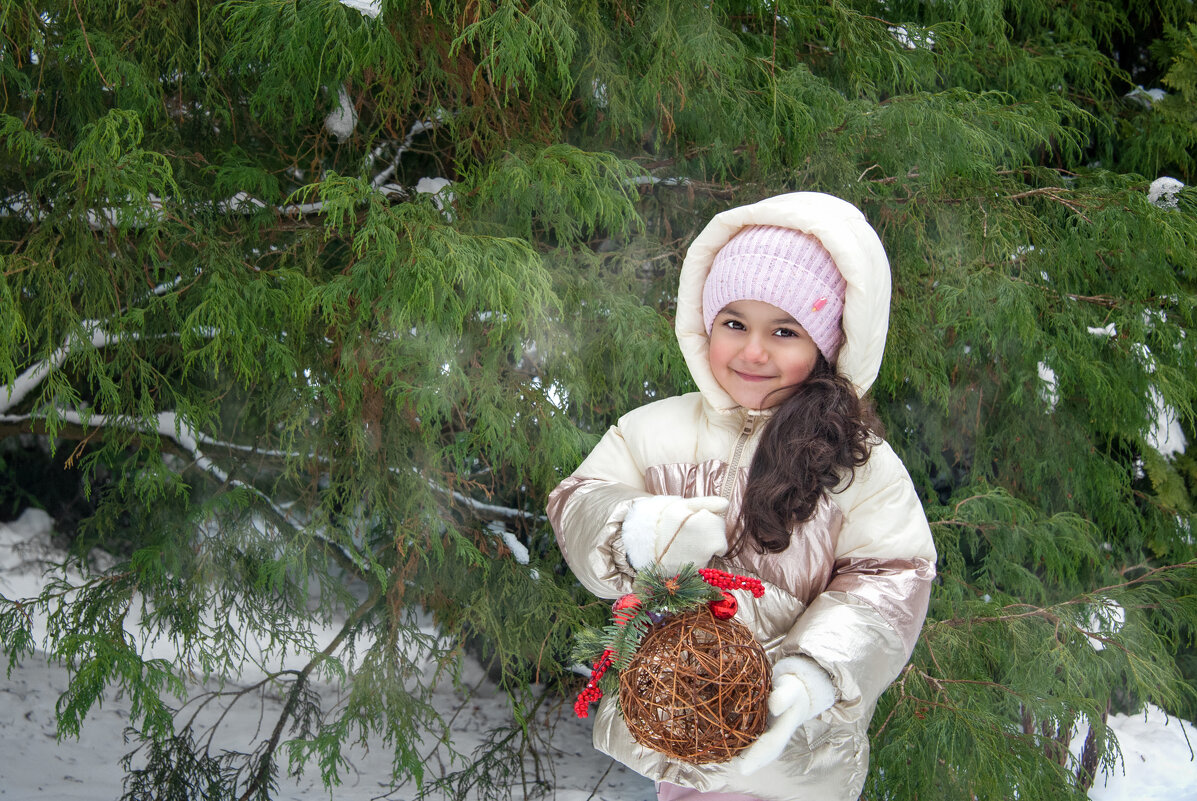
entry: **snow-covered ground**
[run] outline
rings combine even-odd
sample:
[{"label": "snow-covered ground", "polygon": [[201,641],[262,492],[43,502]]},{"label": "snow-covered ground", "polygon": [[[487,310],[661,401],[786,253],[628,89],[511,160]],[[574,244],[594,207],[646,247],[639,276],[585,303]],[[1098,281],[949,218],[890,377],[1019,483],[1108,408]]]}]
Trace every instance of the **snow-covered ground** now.
[{"label": "snow-covered ground", "polygon": [[[6,677],[0,676],[0,799],[55,799],[59,801],[106,801],[121,795],[123,773],[119,761],[134,747],[123,739],[129,708],[127,699],[111,696],[85,720],[79,739],[58,740],[55,732],[54,707],[67,682],[67,671],[39,654],[25,660]],[[1114,717],[1111,722],[1123,752],[1123,766],[1090,791],[1092,801],[1197,801],[1197,763],[1188,743],[1197,744],[1197,728],[1152,708],[1142,715]],[[562,801],[648,801],[655,798],[652,783],[595,752],[590,744],[590,720],[576,720],[565,703],[546,760],[553,788],[550,797]],[[37,594],[45,561],[59,557],[50,541],[52,522],[44,513],[29,510],[16,521],[0,524],[0,593],[11,599]],[[390,755],[383,748],[351,753],[352,770],[331,795],[323,788],[317,768],[280,781],[279,798],[308,800],[333,797],[341,801],[367,801],[382,798],[404,801],[416,795],[413,787],[389,788]],[[469,753],[486,731],[508,720],[504,697],[483,691],[468,699],[448,685],[437,692],[437,704],[446,718],[453,717],[454,746],[460,753]],[[268,696],[255,703],[237,705],[217,730],[217,744],[239,747],[238,737],[251,736],[281,711],[281,699]],[[427,768],[433,774],[444,768],[434,754]],[[475,681],[482,677],[478,666],[466,666]]]},{"label": "snow-covered ground", "polygon": [[[121,758],[135,747],[122,739],[130,704],[123,698],[111,698],[85,720],[79,739],[58,740],[55,733],[54,708],[60,692],[67,686],[66,670],[39,657],[27,660],[6,679],[0,679],[0,800],[51,799],[58,801],[109,801],[119,797],[122,790]],[[656,798],[652,783],[597,753],[590,745],[589,721],[574,720],[570,714],[559,722],[549,756],[557,801],[648,801]],[[332,797],[340,801],[366,801],[379,798],[407,801],[416,795],[413,787],[389,788],[390,760],[385,748],[351,753],[351,770],[331,795],[323,788],[318,769],[312,768],[298,777],[282,777],[277,798],[288,801],[309,801]],[[508,719],[506,702],[501,696],[475,697],[466,704],[453,723],[455,747],[467,753],[480,741],[480,734]],[[220,728],[217,743],[234,744],[238,734],[258,732],[277,717],[282,707],[280,698],[270,697],[261,705],[239,703]],[[438,694],[439,703],[450,716],[462,705],[462,697],[450,689]],[[443,767],[434,758],[426,768],[435,775]]]},{"label": "snow-covered ground", "polygon": [[[69,680],[66,669],[39,653],[22,661],[5,677],[6,660],[0,660],[0,801],[41,798],[59,801],[106,801],[120,797],[124,773],[120,760],[137,746],[124,740],[130,706],[128,699],[113,693],[85,719],[78,739],[57,739],[54,709]],[[653,783],[596,752],[590,744],[590,721],[574,719],[570,703],[562,703],[552,742],[541,761],[559,801],[648,801],[655,798]],[[0,524],[0,593],[10,599],[36,596],[42,588],[44,567],[65,557],[51,542],[53,520],[40,510],[28,510],[15,521]],[[333,793],[324,789],[317,766],[297,776],[280,777],[278,799],[308,800],[335,797],[338,801],[409,800],[416,795],[415,787],[390,787],[391,758],[387,747],[349,750],[350,769]],[[478,665],[472,662],[465,666],[461,686],[480,688],[468,697],[447,681],[436,691],[436,707],[445,720],[452,719],[453,746],[458,753],[470,754],[488,731],[510,721],[506,699],[491,689]],[[245,750],[251,740],[258,743],[282,711],[283,699],[274,694],[255,695],[234,705],[215,731],[213,754],[224,748]],[[445,752],[431,744],[426,750],[426,776],[436,776],[462,768],[461,764],[446,764]],[[174,654],[164,643],[147,643],[143,649],[146,656],[171,659]],[[261,678],[260,672],[225,684],[224,690],[236,690]],[[37,621],[33,630],[37,639],[45,636],[45,621]],[[336,633],[332,629],[317,632],[318,640],[329,641]],[[197,685],[188,688],[192,698],[207,689]],[[215,719],[215,708],[205,719]],[[326,697],[336,697],[329,687]]]}]

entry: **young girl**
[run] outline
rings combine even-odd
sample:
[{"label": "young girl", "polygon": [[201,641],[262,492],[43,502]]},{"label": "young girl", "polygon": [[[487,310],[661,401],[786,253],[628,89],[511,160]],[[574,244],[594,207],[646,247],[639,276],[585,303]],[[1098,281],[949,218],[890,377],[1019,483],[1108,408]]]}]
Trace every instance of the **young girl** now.
[{"label": "young girl", "polygon": [[887,257],[875,232],[855,207],[832,196],[805,192],[778,196],[718,214],[693,242],[682,267],[676,325],[678,340],[699,391],[650,404],[623,416],[576,471],[550,494],[548,509],[561,551],[581,583],[601,598],[617,598],[629,592],[636,571],[654,562],[669,571],[691,562],[761,579],[766,591],[760,599],[739,590],[737,620],[751,628],[773,666],[769,729],[747,750],[727,763],[690,765],[644,747],[631,737],[611,697],[604,698],[594,720],[595,747],[657,782],[661,801],[692,798],[845,801],[858,798],[868,769],[867,729],[877,698],[908,660],[926,613],[936,555],[924,513],[907,473],[893,450],[870,430],[871,416],[861,398],[877,376],[888,327],[890,279]]}]

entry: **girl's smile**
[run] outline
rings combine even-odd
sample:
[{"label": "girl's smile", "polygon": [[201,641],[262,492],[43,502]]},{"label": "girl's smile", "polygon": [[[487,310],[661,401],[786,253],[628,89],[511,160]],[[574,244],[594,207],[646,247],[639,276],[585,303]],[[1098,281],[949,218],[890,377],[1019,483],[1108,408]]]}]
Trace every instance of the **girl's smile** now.
[{"label": "girl's smile", "polygon": [[739,300],[728,305],[716,315],[710,336],[708,359],[714,376],[722,388],[741,406],[752,409],[770,408],[784,400],[793,389],[808,377],[816,362],[819,349],[803,328],[787,313],[775,306],[761,301]]}]

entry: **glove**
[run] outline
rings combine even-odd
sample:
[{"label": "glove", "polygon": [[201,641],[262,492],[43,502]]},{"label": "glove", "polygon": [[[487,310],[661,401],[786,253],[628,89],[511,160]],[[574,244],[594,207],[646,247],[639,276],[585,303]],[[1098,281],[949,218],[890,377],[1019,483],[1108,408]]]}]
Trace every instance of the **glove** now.
[{"label": "glove", "polygon": [[635,500],[622,525],[622,539],[629,564],[637,571],[655,563],[668,573],[676,571],[689,562],[703,568],[713,556],[727,553],[726,524],[722,516],[728,505],[727,500],[717,496],[686,498],[675,496],[650,496]]},{"label": "glove", "polygon": [[799,656],[784,658],[776,663],[773,669],[773,688],[768,700],[769,711],[776,718],[770,727],[750,746],[732,760],[732,765],[742,775],[750,775],[778,758],[800,726],[833,706],[835,701],[835,689],[828,673],[810,658]]}]

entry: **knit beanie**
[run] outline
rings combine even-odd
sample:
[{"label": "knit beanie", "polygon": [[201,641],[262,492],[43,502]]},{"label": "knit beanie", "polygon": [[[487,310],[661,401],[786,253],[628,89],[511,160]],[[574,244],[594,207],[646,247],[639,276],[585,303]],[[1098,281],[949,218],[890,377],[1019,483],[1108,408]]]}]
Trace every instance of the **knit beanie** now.
[{"label": "knit beanie", "polygon": [[715,317],[727,305],[739,300],[756,300],[774,305],[792,316],[805,330],[828,361],[834,363],[842,337],[841,328],[846,282],[838,270],[830,254],[815,236],[794,229],[775,226],[749,226],[741,229],[716,254],[704,286],[702,302],[705,327],[709,336]]}]

